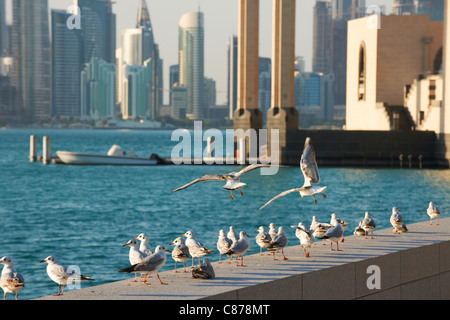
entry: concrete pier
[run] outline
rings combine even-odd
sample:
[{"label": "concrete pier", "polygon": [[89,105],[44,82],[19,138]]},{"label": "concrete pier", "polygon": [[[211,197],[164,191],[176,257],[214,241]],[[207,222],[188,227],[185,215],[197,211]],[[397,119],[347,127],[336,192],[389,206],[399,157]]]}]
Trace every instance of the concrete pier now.
[{"label": "concrete pier", "polygon": [[[53,296],[43,297],[36,300],[282,300],[361,299],[401,299],[405,300],[418,299],[429,300],[450,299],[450,218],[441,218],[438,225],[430,225],[424,211],[424,221],[408,225],[409,232],[394,236],[392,229],[374,230],[374,239],[346,235],[345,242],[339,242],[339,252],[330,250],[330,244],[322,245],[322,241],[316,239],[310,258],[306,258],[298,242],[290,243],[284,251],[288,260],[283,261],[281,253],[276,255],[276,260],[264,250],[261,257],[254,239],[255,234],[248,230],[252,252],[244,256],[244,267],[236,267],[235,262],[225,263],[212,262],[217,278],[208,280],[193,279],[191,273],[174,273],[172,269],[158,274],[167,285],[161,285],[154,275],[150,280],[150,285],[143,285],[141,279],[134,283],[129,279],[102,285],[65,292],[63,296]],[[289,226],[285,226],[287,232],[294,232]],[[169,253],[167,258],[172,259]]]}]

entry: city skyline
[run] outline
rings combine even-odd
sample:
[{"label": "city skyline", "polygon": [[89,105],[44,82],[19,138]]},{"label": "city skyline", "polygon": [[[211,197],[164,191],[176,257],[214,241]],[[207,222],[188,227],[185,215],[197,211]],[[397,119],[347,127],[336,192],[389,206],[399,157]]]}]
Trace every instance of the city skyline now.
[{"label": "city skyline", "polygon": [[[197,11],[199,6],[205,17],[205,77],[215,79],[217,88],[217,104],[226,104],[227,100],[227,44],[230,36],[237,34],[238,14],[238,1],[223,1],[171,0],[169,1],[148,1],[150,15],[154,29],[155,41],[159,44],[161,57],[164,61],[164,104],[169,102],[169,88],[168,83],[170,66],[178,63],[178,21],[184,13]],[[296,44],[295,55],[305,57],[307,71],[312,70],[312,46],[313,10],[316,0],[298,1],[296,8]],[[138,0],[129,1],[119,0],[113,6],[113,11],[116,15],[117,22],[116,31],[117,38],[116,43],[117,48],[121,48],[121,30],[135,27],[137,12],[139,4]],[[272,47],[272,1],[261,1],[260,8],[260,38],[259,51],[261,57],[271,57]],[[51,8],[63,10],[73,3],[73,0],[49,0],[49,16]],[[393,0],[366,0],[366,6],[375,5],[384,6],[387,14],[391,12]],[[11,0],[7,0],[7,23],[12,24],[11,8]]]}]

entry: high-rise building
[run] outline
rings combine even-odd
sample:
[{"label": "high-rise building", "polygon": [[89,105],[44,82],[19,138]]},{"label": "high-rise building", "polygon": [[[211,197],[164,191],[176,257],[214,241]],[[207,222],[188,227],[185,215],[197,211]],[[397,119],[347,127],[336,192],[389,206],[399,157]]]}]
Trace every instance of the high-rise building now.
[{"label": "high-rise building", "polygon": [[191,12],[183,15],[179,21],[179,69],[180,85],[186,87],[187,93],[186,118],[194,119],[203,119],[206,115],[203,96],[204,84],[204,16],[202,12]]},{"label": "high-rise building", "polygon": [[416,9],[416,14],[421,14],[430,15],[431,22],[432,21],[443,21],[444,19],[444,0],[418,0],[417,11]]},{"label": "high-rise building", "polygon": [[123,72],[127,69],[123,66],[144,66],[148,60],[151,65],[149,67],[152,72],[151,76],[148,80],[149,95],[147,101],[147,106],[148,112],[144,113],[153,120],[158,114],[159,109],[162,104],[163,92],[162,60],[160,58],[158,45],[155,43],[153,30],[147,5],[145,0],[141,0],[139,5],[136,28],[126,29],[122,30],[122,46],[117,75],[117,80],[119,85],[117,102],[122,103],[123,99],[123,81],[127,81],[127,77]]},{"label": "high-rise building", "polygon": [[210,115],[210,110],[216,107],[216,83],[214,79],[205,77],[204,80],[204,103],[206,114],[208,119],[211,118]]},{"label": "high-rise building", "polygon": [[174,86],[175,85],[179,83],[179,65],[177,64],[169,67],[169,88],[170,94],[169,101],[169,105],[172,106],[172,89]]},{"label": "high-rise building", "polygon": [[107,62],[97,57],[92,57],[90,62],[85,64],[83,69],[81,72],[81,87],[80,91],[81,101],[81,116],[84,117],[98,119],[103,119],[115,116],[115,97],[116,83],[115,85],[116,68],[115,64]]},{"label": "high-rise building", "polygon": [[229,38],[227,52],[227,102],[229,110],[229,119],[233,119],[235,110],[237,109],[237,90],[238,68],[238,37],[234,35]]},{"label": "high-rise building", "polygon": [[312,68],[313,72],[329,73],[331,69],[331,52],[330,48],[331,38],[331,24],[332,8],[329,1],[317,0],[314,8],[313,25],[313,63]]},{"label": "high-rise building", "polygon": [[415,9],[414,0],[394,0],[394,2],[392,6],[392,13],[395,15],[411,15],[415,14]]},{"label": "high-rise building", "polygon": [[51,10],[51,17],[52,51],[52,116],[67,116],[78,117],[81,115],[80,102],[80,77],[81,47],[80,34],[79,30],[67,28],[67,21],[72,14],[62,10]]},{"label": "high-rise building", "polygon": [[49,27],[48,0],[14,0],[13,5],[12,54],[15,64],[12,82],[17,91],[16,103],[17,111],[20,120],[30,122],[45,120],[51,118],[51,54],[49,34]]},{"label": "high-rise building", "polygon": [[8,27],[6,23],[6,7],[5,0],[0,0],[0,57],[3,56],[7,55],[9,52],[9,42]]},{"label": "high-rise building", "polygon": [[116,39],[116,17],[112,10],[113,1],[109,0],[74,0],[74,4],[80,8],[81,13],[81,29],[82,47],[81,51],[82,55],[82,63],[89,63],[93,56],[104,60],[109,63],[115,63]]},{"label": "high-rise building", "polygon": [[172,117],[175,119],[181,120],[186,118],[187,93],[187,88],[184,86],[180,85],[177,83],[175,83],[171,91],[171,95],[172,105],[171,103],[172,111]]}]

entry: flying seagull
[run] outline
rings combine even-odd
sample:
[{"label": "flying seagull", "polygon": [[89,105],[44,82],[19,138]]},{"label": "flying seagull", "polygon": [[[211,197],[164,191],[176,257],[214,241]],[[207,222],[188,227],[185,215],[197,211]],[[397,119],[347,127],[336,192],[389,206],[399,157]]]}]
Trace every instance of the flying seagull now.
[{"label": "flying seagull", "polygon": [[301,155],[300,166],[301,170],[304,176],[304,183],[302,187],[298,188],[291,189],[283,192],[273,198],[264,205],[259,209],[261,210],[268,205],[277,199],[286,195],[293,192],[298,192],[303,200],[303,196],[313,196],[314,198],[314,203],[318,203],[315,197],[316,194],[322,194],[323,198],[327,197],[323,193],[326,187],[311,186],[312,183],[319,183],[320,179],[317,166],[315,151],[310,138],[306,137],[305,143],[302,156]]},{"label": "flying seagull", "polygon": [[172,191],[172,193],[177,191],[182,190],[190,186],[199,182],[212,181],[221,181],[226,180],[226,183],[223,188],[230,191],[231,199],[234,200],[234,195],[233,197],[232,191],[239,190],[241,195],[243,195],[241,188],[247,184],[240,182],[240,176],[250,171],[264,167],[269,167],[269,164],[252,164],[237,172],[233,172],[226,174],[219,175],[215,174],[208,174],[196,179],[189,183],[183,186]]}]

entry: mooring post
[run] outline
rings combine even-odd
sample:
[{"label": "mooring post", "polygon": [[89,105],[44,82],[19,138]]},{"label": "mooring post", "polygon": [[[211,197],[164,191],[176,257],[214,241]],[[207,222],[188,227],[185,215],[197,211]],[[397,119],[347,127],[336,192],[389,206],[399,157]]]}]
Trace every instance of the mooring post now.
[{"label": "mooring post", "polygon": [[412,168],[412,155],[410,155],[412,154],[408,155],[409,167],[410,168]]},{"label": "mooring post", "polygon": [[29,158],[30,162],[35,162],[37,158],[37,136],[35,135],[31,135],[30,138],[30,151]]},{"label": "mooring post", "polygon": [[419,160],[419,168],[422,169],[422,161],[423,157],[421,153],[418,158]]},{"label": "mooring post", "polygon": [[404,167],[403,166],[403,154],[400,154],[399,156],[400,164],[400,168]]},{"label": "mooring post", "polygon": [[49,164],[51,160],[50,151],[50,137],[46,136],[44,136],[43,139],[43,159],[42,161],[44,165],[45,165]]}]

